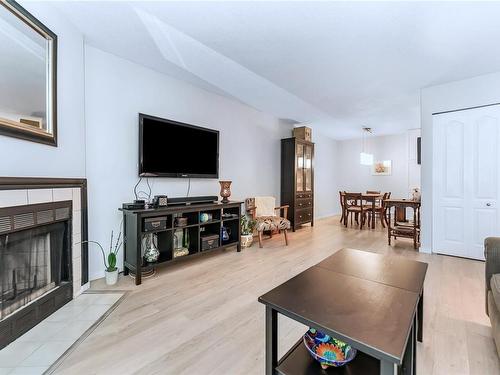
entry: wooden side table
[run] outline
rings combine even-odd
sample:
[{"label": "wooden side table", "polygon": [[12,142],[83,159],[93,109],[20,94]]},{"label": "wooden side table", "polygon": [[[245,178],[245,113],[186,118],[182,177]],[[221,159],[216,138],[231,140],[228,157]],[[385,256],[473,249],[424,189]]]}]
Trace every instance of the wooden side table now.
[{"label": "wooden side table", "polygon": [[[421,202],[407,199],[389,199],[385,201],[384,205],[385,214],[388,220],[388,244],[391,245],[391,237],[395,238],[400,237],[413,239],[414,247],[416,250],[420,245],[420,210]],[[406,217],[406,211],[409,207],[413,212],[413,219],[409,222]],[[392,216],[392,209],[394,209],[394,216]]]},{"label": "wooden side table", "polygon": [[[348,249],[343,249],[327,259],[303,272],[258,298],[266,307],[266,374],[284,374],[288,375],[311,374],[325,374],[320,365],[309,355],[302,342],[302,337],[279,361],[277,356],[278,338],[277,319],[279,313],[348,343],[359,351],[356,358],[344,367],[326,370],[331,373],[393,375],[396,369],[402,374],[416,375],[416,342],[419,329],[418,314],[420,298],[423,293],[423,283],[427,267],[425,263],[402,259],[395,262],[394,257]],[[382,268],[385,272],[376,272]]]}]

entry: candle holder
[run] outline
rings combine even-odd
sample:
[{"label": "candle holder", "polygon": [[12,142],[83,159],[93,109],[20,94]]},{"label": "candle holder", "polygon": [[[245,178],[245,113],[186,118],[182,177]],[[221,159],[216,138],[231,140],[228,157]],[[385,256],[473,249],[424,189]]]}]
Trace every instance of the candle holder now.
[{"label": "candle holder", "polygon": [[222,198],[221,202],[224,203],[228,203],[229,201],[228,197],[232,196],[231,195],[231,191],[230,189],[232,181],[219,181],[221,187],[220,194],[220,195]]}]

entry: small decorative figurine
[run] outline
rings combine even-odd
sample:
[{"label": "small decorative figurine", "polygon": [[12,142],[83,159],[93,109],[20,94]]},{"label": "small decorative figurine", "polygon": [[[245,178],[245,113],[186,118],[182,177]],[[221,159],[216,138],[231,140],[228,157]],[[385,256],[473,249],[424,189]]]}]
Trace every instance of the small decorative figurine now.
[{"label": "small decorative figurine", "polygon": [[421,199],[421,193],[419,188],[413,188],[412,191],[412,197],[413,201],[417,201],[418,203]]}]

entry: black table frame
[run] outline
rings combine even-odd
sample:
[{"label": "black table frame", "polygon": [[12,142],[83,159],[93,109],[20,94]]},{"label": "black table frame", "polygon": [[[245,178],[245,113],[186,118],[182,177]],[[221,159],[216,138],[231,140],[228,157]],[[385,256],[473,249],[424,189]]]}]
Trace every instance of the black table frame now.
[{"label": "black table frame", "polygon": [[[428,265],[422,262],[395,258],[360,250],[346,248],[339,251],[260,297],[259,301],[266,306],[265,324],[266,336],[266,374],[290,375],[333,374],[394,375],[396,369],[398,375],[417,375],[417,341],[423,342],[424,282]],[[302,305],[297,303],[297,298],[303,303],[309,303],[307,299],[303,299],[303,293],[318,298],[314,291],[307,291],[311,284],[326,278],[336,283],[344,282],[340,276],[357,279],[358,288],[368,282],[366,291],[374,287],[373,283],[380,285],[381,289],[391,293],[387,288],[393,288],[395,294],[405,299],[404,315],[401,316],[403,325],[399,324],[399,342],[397,346],[378,345],[376,341],[363,339],[352,330],[352,325],[356,326],[356,321],[351,321],[344,327],[339,319],[334,323],[324,313],[323,305],[311,306],[304,310]],[[325,372],[309,354],[300,340],[278,361],[278,313],[298,322],[346,342],[358,351],[358,357],[344,367],[330,369]],[[355,303],[358,309],[363,309],[363,298],[356,293],[351,301],[343,299],[344,304]],[[324,304],[335,310],[338,303],[334,300]],[[354,279],[346,279],[346,286]],[[332,275],[324,274],[326,270],[331,271]],[[295,295],[298,287],[301,295]],[[375,295],[379,289],[371,289]],[[370,314],[365,314],[365,318],[371,318]],[[305,284],[305,288],[300,287]]]},{"label": "black table frame", "polygon": [[[369,347],[361,347],[350,342],[349,339],[341,338],[346,342],[358,350],[380,360],[380,375],[394,375],[394,367],[397,366],[398,375],[417,375],[417,340],[422,343],[423,337],[423,291],[422,291],[415,311],[412,325],[407,340],[406,349],[403,358],[402,363],[396,363],[380,355],[378,351]],[[317,326],[312,322],[297,315],[271,306],[266,304],[265,323],[266,346],[265,351],[266,360],[265,365],[265,371],[266,375],[272,375],[277,374],[276,368],[280,362],[278,359],[278,313],[288,317],[312,328],[316,329],[334,337],[338,337],[342,335],[325,327]]]}]

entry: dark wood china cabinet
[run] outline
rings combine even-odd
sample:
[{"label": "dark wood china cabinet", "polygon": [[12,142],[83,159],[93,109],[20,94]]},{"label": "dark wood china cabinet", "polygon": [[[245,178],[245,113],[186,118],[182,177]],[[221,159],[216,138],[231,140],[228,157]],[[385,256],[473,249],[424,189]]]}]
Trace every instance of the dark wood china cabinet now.
[{"label": "dark wood china cabinet", "polygon": [[287,138],[281,140],[281,205],[290,205],[288,218],[291,222],[293,231],[301,225],[309,222],[312,226],[314,222],[314,143],[296,138]]}]

